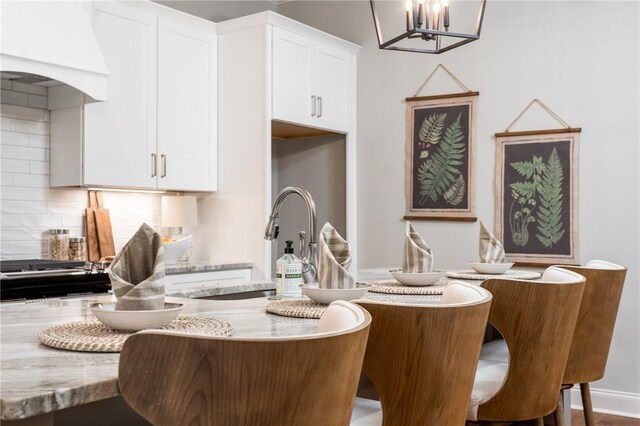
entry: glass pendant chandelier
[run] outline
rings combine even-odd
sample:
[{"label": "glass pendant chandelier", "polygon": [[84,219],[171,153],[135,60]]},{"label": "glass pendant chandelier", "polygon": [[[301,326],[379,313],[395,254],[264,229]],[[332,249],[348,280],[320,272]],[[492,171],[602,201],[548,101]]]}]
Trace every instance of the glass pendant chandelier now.
[{"label": "glass pendant chandelier", "polygon": [[[406,0],[405,9],[406,32],[384,42],[379,18],[376,9],[375,0],[370,0],[371,8],[378,42],[380,49],[405,51],[422,53],[439,54],[479,39],[486,4],[486,0],[479,0],[479,5],[474,33],[453,32],[451,23],[455,18],[451,13],[451,6],[449,0]],[[424,47],[403,46],[398,44],[403,41],[417,39],[424,41]],[[465,6],[473,7],[476,2],[464,2]],[[399,15],[397,19],[403,19]],[[459,2],[460,7],[463,2]]]}]

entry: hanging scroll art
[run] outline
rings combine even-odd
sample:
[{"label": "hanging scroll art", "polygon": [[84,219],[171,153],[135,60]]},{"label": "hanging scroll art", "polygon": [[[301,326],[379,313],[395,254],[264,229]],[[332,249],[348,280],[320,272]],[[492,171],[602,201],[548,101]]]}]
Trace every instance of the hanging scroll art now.
[{"label": "hanging scroll art", "polygon": [[475,193],[474,158],[476,102],[478,93],[470,91],[442,65],[438,65],[418,91],[418,94],[438,69],[442,69],[465,91],[461,93],[406,98],[407,109],[406,124],[407,128],[406,155],[406,206],[405,219],[475,221]]},{"label": "hanging scroll art", "polygon": [[[581,128],[572,128],[538,100],[534,99],[505,132],[496,134],[496,212],[495,221],[496,237],[501,240],[509,259],[520,264],[578,264],[577,230],[578,226],[577,208],[578,204],[577,184],[578,146]],[[508,132],[510,128],[534,103],[538,103],[543,109],[566,127],[561,129]]]}]

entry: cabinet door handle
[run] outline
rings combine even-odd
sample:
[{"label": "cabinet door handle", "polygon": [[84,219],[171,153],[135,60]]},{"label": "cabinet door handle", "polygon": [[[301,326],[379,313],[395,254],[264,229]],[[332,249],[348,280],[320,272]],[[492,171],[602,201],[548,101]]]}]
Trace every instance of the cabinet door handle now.
[{"label": "cabinet door handle", "polygon": [[317,116],[318,118],[322,117],[322,113],[323,106],[322,101],[322,97],[318,96],[317,98],[318,102],[318,111]]},{"label": "cabinet door handle", "polygon": [[312,109],[311,115],[312,117],[316,116],[316,97],[315,95],[311,95],[311,99]]},{"label": "cabinet door handle", "polygon": [[151,156],[151,167],[152,171],[151,176],[152,178],[157,176],[157,155],[154,153],[152,153]]},{"label": "cabinet door handle", "polygon": [[162,163],[161,176],[159,177],[163,178],[167,176],[167,158],[165,154],[162,154],[161,157]]}]

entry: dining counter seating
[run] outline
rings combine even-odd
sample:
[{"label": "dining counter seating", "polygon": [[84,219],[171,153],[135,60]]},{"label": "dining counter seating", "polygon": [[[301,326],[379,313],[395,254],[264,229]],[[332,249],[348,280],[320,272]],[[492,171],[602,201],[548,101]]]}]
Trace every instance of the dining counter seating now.
[{"label": "dining counter seating", "polygon": [[[562,266],[566,269],[581,274],[586,278],[585,289],[583,295],[563,380],[563,388],[571,388],[575,384],[579,384],[582,398],[585,421],[586,426],[591,426],[595,425],[589,387],[589,383],[601,379],[604,375],[614,327],[627,271],[625,267],[614,263],[602,260],[591,260],[584,267],[576,266]],[[556,413],[556,418],[561,415],[559,408]]]},{"label": "dining counter seating", "polygon": [[439,303],[425,304],[364,301],[357,302],[371,313],[372,319],[370,335],[364,360],[363,371],[375,386],[380,398],[380,402],[357,397],[352,425],[445,425],[449,426],[464,425],[470,395],[479,354],[486,327],[492,294],[478,286],[456,281],[448,285]]},{"label": "dining counter seating", "polygon": [[525,421],[533,420],[542,425],[544,416],[553,412],[557,408],[560,389],[567,361],[585,284],[585,279],[582,275],[553,266],[546,269],[540,281],[500,279],[490,279],[483,282],[482,286],[493,294],[489,321],[505,338],[483,344],[467,416],[468,424]]},{"label": "dining counter seating", "polygon": [[192,336],[170,331],[154,330],[140,332],[128,338],[122,350],[119,367],[119,388],[126,402],[137,412],[154,425],[289,425],[306,424],[349,425],[372,317],[364,309],[349,302],[339,301],[331,304],[319,321],[317,334],[295,337],[253,338]]}]

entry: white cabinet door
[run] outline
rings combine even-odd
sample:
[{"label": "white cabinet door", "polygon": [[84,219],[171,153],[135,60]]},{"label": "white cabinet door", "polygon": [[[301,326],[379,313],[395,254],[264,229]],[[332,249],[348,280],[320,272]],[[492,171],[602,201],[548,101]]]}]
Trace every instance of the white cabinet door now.
[{"label": "white cabinet door", "polygon": [[320,127],[336,130],[346,131],[348,124],[348,93],[350,60],[351,54],[316,42],[314,67],[315,83],[314,94],[318,97],[317,116]]},{"label": "white cabinet door", "polygon": [[217,161],[216,62],[216,36],[211,32],[194,29],[182,24],[160,20],[158,30],[158,188],[169,190],[213,191],[217,189]]},{"label": "white cabinet door", "polygon": [[351,53],[323,44],[289,31],[274,26],[273,33],[273,107],[272,118],[304,125],[338,131],[348,131],[349,99],[348,100]]},{"label": "white cabinet door", "polygon": [[153,174],[152,155],[156,148],[156,114],[157,25],[155,16],[135,7],[136,3],[95,2],[93,13],[93,29],[110,73],[108,102],[86,103],[84,111],[84,184],[88,186],[95,185],[123,187],[154,188],[157,181]]},{"label": "white cabinet door", "polygon": [[313,91],[312,79],[314,55],[314,41],[299,35],[274,26],[273,31],[273,84],[272,89],[273,105],[272,118],[285,121],[316,126],[317,122],[315,115],[315,104],[312,99]]}]

